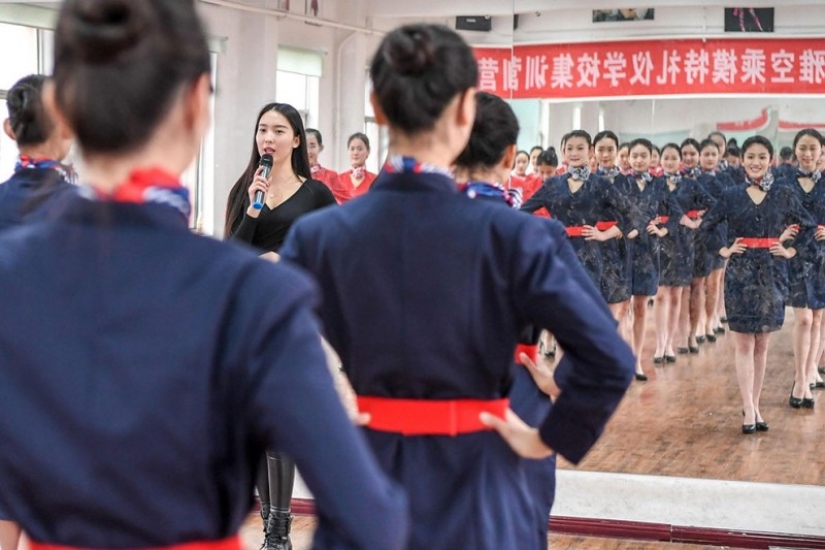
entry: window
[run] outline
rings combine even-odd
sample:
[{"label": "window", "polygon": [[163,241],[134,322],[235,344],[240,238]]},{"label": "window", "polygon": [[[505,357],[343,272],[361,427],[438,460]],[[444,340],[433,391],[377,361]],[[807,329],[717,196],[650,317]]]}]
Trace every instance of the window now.
[{"label": "window", "polygon": [[[192,211],[190,218],[190,228],[200,233],[214,234],[213,216],[205,208],[214,201],[214,166],[215,162],[214,145],[214,135],[215,103],[213,94],[210,104],[210,115],[213,122],[204,138],[197,156],[190,167],[182,174],[181,182],[190,191],[190,200]],[[217,53],[210,53],[212,86],[216,90],[217,60]]]},{"label": "window", "polygon": [[301,114],[305,127],[317,128],[319,124],[318,116],[320,107],[320,80],[323,70],[323,56],[316,52],[285,47],[280,47],[278,53],[278,66],[276,76],[276,101],[289,104],[296,108]]},{"label": "window", "polygon": [[364,132],[370,140],[371,149],[369,158],[367,160],[367,169],[371,172],[378,173],[386,160],[388,152],[389,141],[387,129],[379,125],[375,118],[374,110],[370,101],[371,85],[368,75],[365,90],[365,111]]},{"label": "window", "polygon": [[[40,35],[43,31],[30,27],[0,23],[0,121],[4,121],[8,116],[6,100],[7,92],[19,79],[30,74],[41,72],[40,67]],[[18,151],[15,142],[7,137],[4,132],[0,131],[0,181],[4,181],[11,176],[18,156]]]}]

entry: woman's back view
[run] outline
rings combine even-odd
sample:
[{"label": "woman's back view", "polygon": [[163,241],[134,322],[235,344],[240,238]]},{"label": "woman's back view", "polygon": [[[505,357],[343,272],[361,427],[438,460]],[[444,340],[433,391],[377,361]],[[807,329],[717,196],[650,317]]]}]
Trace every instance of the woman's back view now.
[{"label": "woman's back view", "polygon": [[35,549],[45,544],[75,547],[123,548],[160,547],[193,542],[239,549],[237,531],[250,509],[254,473],[265,447],[281,449],[294,457],[315,497],[319,515],[318,547],[402,548],[405,540],[404,498],[383,477],[341,408],[324,360],[311,310],[317,299],[312,282],[289,267],[260,261],[253,253],[191,234],[187,229],[188,200],[178,177],[195,155],[208,122],[209,66],[204,34],[189,0],[69,0],[64,4],[57,25],[54,88],[47,90],[46,99],[65,118],[80,140],[90,189],[68,202],[59,218],[0,235],[0,442],[0,507],[32,537]]}]

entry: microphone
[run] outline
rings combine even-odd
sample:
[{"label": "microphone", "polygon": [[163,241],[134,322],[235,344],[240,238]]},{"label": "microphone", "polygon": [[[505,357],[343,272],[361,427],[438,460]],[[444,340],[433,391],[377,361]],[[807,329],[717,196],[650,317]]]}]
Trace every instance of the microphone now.
[{"label": "microphone", "polygon": [[[272,156],[268,154],[263,154],[258,165],[263,168],[260,175],[265,179],[267,179],[270,173],[273,164],[273,160]],[[256,191],[255,200],[252,206],[257,210],[261,210],[263,207],[265,199],[265,193],[262,191]]]}]

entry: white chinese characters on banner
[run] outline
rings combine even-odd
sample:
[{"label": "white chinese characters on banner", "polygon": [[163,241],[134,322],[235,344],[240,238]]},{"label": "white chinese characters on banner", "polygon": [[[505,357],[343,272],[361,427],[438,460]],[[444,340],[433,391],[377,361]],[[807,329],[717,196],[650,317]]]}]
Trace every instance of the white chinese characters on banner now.
[{"label": "white chinese characters on banner", "polygon": [[653,69],[653,63],[651,55],[649,51],[644,52],[637,52],[632,56],[633,68],[633,74],[630,79],[630,83],[631,85],[639,83],[648,87],[650,84],[651,73]]},{"label": "white chinese characters on banner", "polygon": [[771,66],[775,75],[771,77],[771,82],[780,83],[794,83],[795,79],[792,73],[794,69],[795,56],[793,52],[788,52],[784,48],[771,54]]},{"label": "white chinese characters on banner", "polygon": [[758,82],[765,83],[766,57],[764,50],[747,48],[741,57],[742,64],[741,71],[741,81],[744,83],[756,84]]},{"label": "white chinese characters on banner", "polygon": [[712,82],[717,83],[734,84],[737,70],[736,64],[737,58],[734,50],[716,50],[713,54],[713,69]]},{"label": "white chinese characters on banner", "polygon": [[704,85],[706,77],[710,74],[710,66],[709,55],[706,50],[699,50],[691,49],[685,56],[684,72],[687,84],[691,85],[697,82]]},{"label": "white chinese characters on banner", "polygon": [[479,90],[493,93],[497,91],[498,83],[498,76],[500,69],[498,59],[486,57],[478,59],[479,82],[478,87]]},{"label": "white chinese characters on banner", "polygon": [[519,91],[519,80],[522,69],[522,65],[521,58],[515,56],[510,59],[505,59],[503,63],[504,67],[504,73],[505,77],[504,82],[504,91]]},{"label": "white chinese characters on banner", "polygon": [[510,49],[478,49],[479,89],[516,98],[550,97],[567,98],[633,95],[764,93],[780,94],[821,93],[825,84],[825,39],[737,40],[696,40],[663,41],[645,40],[622,42],[583,44],[555,44],[520,46]]},{"label": "white chinese characters on banner", "polygon": [[546,74],[549,67],[546,56],[543,55],[539,56],[526,56],[526,70],[525,89],[544,88],[546,85]]},{"label": "white chinese characters on banner", "polygon": [[600,74],[600,65],[598,53],[591,54],[587,53],[579,57],[577,61],[577,70],[579,74],[579,80],[577,84],[578,87],[597,87]]},{"label": "white chinese characters on banner", "polygon": [[627,65],[627,61],[623,52],[607,52],[604,64],[604,78],[610,82],[611,87],[619,87],[619,81],[625,79],[627,75],[625,70]]},{"label": "white chinese characters on banner", "polygon": [[799,81],[815,84],[821,84],[825,79],[825,50],[818,50],[808,49],[803,51],[800,60],[800,74]]},{"label": "white chinese characters on banner", "polygon": [[551,88],[573,88],[573,70],[574,62],[572,57],[568,52],[554,57],[553,62],[553,69],[551,75]]}]

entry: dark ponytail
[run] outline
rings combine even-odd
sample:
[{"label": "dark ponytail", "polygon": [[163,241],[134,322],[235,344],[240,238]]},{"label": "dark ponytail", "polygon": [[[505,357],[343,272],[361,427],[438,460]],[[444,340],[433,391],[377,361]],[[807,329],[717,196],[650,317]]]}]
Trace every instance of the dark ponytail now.
[{"label": "dark ponytail", "polygon": [[192,0],[66,0],[61,9],[55,33],[55,66],[54,75],[57,103],[69,122],[81,147],[87,152],[115,153],[133,150],[146,143],[171,107],[176,93],[187,83],[191,83],[211,70],[206,38]]},{"label": "dark ponytail", "polygon": [[41,75],[29,75],[16,82],[9,91],[6,99],[8,110],[9,124],[18,146],[29,146],[41,144],[48,140],[54,128],[54,124],[45,111],[42,100],[42,92],[46,77]]},{"label": "dark ponytail", "polygon": [[456,95],[476,86],[478,78],[477,64],[471,49],[459,35],[445,26],[428,24],[416,24],[400,27],[385,36],[371,63],[370,74],[374,91],[381,109],[391,125],[410,134],[431,129],[449,103]]}]

